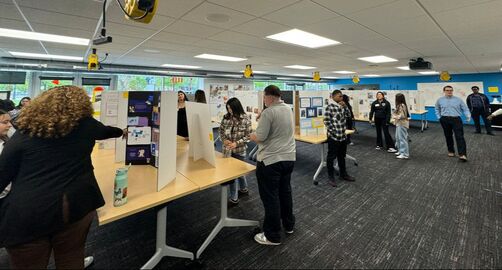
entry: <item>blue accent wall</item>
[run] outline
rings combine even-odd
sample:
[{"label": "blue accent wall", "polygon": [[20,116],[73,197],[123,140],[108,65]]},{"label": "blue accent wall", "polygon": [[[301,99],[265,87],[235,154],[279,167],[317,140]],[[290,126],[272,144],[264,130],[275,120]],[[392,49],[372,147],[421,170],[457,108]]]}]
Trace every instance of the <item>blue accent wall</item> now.
[{"label": "blue accent wall", "polygon": [[[365,78],[361,76],[359,84],[378,84],[382,90],[417,90],[417,83],[434,83],[443,82],[439,79],[439,75],[429,75],[425,76],[411,76],[389,77]],[[451,74],[451,82],[466,82],[483,81],[484,92],[489,98],[491,103],[493,99],[493,95],[502,95],[502,72],[497,72],[493,73],[458,74]],[[331,85],[346,84],[353,84],[352,79],[339,79],[330,83]],[[436,117],[433,111],[433,107],[428,107],[427,119],[430,121],[437,121]],[[488,87],[493,87],[495,86],[499,88],[499,93],[488,93]]]}]

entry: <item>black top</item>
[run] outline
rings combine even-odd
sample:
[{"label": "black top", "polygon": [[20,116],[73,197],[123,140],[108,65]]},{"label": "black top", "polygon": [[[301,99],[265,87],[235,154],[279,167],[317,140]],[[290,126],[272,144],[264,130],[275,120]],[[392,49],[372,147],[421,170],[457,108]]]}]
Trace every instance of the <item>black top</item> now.
[{"label": "black top", "polygon": [[188,130],[187,121],[186,108],[180,108],[178,109],[177,118],[177,135],[184,137],[189,137]]},{"label": "black top", "polygon": [[391,104],[385,99],[384,98],[381,102],[377,99],[372,103],[369,117],[370,121],[372,119],[374,114],[375,118],[381,119],[385,119],[386,123],[390,122],[391,114]]},{"label": "black top", "polygon": [[2,190],[12,181],[12,187],[8,196],[4,198],[0,210],[0,246],[11,246],[30,242],[63,229],[63,198],[65,194],[69,207],[69,224],[78,221],[90,212],[104,205],[104,200],[94,176],[91,155],[96,140],[119,137],[124,133],[121,129],[104,125],[93,118],[85,118],[80,121],[78,126],[67,136],[57,139],[44,139],[30,136],[17,131],[6,144],[0,157],[0,190]]},{"label": "black top", "polygon": [[[487,96],[481,93],[478,93],[479,97],[480,95],[481,100],[483,103],[483,108],[486,113],[489,113],[490,111],[490,104],[489,100]],[[472,98],[475,94],[473,93],[467,96],[466,103],[471,113],[472,111],[473,113],[473,107],[474,109],[472,102]]]}]

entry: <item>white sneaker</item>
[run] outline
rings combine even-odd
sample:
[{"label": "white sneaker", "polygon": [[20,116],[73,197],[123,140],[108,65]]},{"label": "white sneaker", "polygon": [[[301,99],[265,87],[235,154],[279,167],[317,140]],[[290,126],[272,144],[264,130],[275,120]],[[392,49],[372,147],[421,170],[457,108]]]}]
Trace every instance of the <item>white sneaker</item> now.
[{"label": "white sneaker", "polygon": [[399,154],[401,153],[398,152],[394,153],[396,156],[401,155]]},{"label": "white sneaker", "polygon": [[255,235],[254,240],[258,243],[264,245],[280,245],[281,243],[272,242],[267,239],[263,232]]},{"label": "white sneaker", "polygon": [[87,256],[89,257],[85,257],[84,260],[84,268],[86,268],[92,264],[94,260],[93,256]]},{"label": "white sneaker", "polygon": [[390,148],[386,151],[390,153],[394,153],[398,151],[394,148]]},{"label": "white sneaker", "polygon": [[382,147],[378,146],[374,149],[379,150],[381,150],[381,148]]},{"label": "white sneaker", "polygon": [[355,144],[352,142],[350,143],[348,144],[352,146]]},{"label": "white sneaker", "polygon": [[407,159],[410,157],[402,155],[399,155],[395,157],[398,159]]}]

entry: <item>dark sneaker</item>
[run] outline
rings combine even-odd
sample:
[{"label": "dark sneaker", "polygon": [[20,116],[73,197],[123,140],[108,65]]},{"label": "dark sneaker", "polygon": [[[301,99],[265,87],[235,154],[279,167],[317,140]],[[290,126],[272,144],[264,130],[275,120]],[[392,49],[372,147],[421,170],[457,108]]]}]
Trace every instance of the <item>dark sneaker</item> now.
[{"label": "dark sneaker", "polygon": [[334,180],[329,180],[329,184],[334,187],[337,187],[337,184],[335,180],[333,179]]},{"label": "dark sneaker", "polygon": [[238,190],[238,194],[242,196],[249,195],[249,191],[246,187],[245,189],[240,189]]},{"label": "dark sneaker", "polygon": [[288,230],[290,231],[286,230],[285,229],[285,233],[289,235],[290,235],[294,233],[294,230]]},{"label": "dark sneaker", "polygon": [[356,181],[354,177],[347,175],[339,178],[342,178],[340,179],[347,181],[352,182]]}]

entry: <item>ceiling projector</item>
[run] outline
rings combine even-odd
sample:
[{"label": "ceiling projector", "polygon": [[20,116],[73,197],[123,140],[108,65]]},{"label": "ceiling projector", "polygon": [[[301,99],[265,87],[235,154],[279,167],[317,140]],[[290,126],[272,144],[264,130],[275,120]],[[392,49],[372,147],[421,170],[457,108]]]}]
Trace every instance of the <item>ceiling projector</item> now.
[{"label": "ceiling projector", "polygon": [[409,66],[410,70],[428,70],[432,69],[433,66],[431,62],[426,61],[425,62],[423,58],[418,58],[416,59],[410,59]]}]

